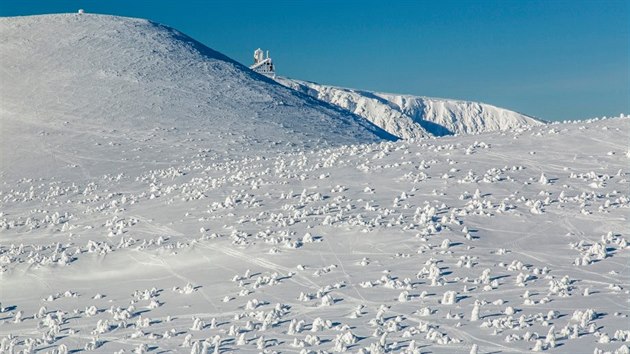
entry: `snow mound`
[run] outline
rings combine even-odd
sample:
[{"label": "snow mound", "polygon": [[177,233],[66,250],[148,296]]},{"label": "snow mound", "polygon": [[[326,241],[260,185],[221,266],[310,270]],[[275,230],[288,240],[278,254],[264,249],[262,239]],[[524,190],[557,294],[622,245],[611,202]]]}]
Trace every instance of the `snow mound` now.
[{"label": "snow mound", "polygon": [[277,81],[286,86],[333,104],[363,117],[392,134],[404,139],[416,138],[430,136],[440,136],[458,134],[473,134],[485,132],[507,130],[519,127],[544,124],[539,120],[522,114],[483,103],[445,99],[381,93],[342,88],[286,78],[277,78]]},{"label": "snow mound", "polygon": [[[80,160],[92,161],[115,158],[120,162],[133,160],[138,153],[130,150],[143,149],[142,159],[169,161],[176,160],[179,149],[171,149],[175,144],[208,151],[217,155],[235,154],[241,151],[275,149],[285,145],[303,147],[331,146],[378,141],[395,138],[364,119],[333,106],[286,88],[175,30],[146,20],[89,14],[88,13],[0,18],[0,52],[2,56],[0,77],[2,164],[23,171],[39,160],[40,166],[30,169],[55,171],[60,167],[51,160],[63,160],[78,165]],[[157,152],[154,156],[146,156],[151,151]]]}]

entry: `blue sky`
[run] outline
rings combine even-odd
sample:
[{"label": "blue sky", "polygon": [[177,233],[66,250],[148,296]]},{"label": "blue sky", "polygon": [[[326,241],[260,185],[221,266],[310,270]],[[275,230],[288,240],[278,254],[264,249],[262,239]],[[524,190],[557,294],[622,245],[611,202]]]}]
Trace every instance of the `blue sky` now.
[{"label": "blue sky", "polygon": [[369,90],[481,101],[549,120],[574,119],[630,113],[630,2],[626,0],[556,1],[515,0],[455,1],[333,1],[327,0],[303,1],[160,1],[100,0],[96,1],[4,0],[0,2],[0,16],[7,16],[77,11],[81,7],[88,12],[147,18],[174,27],[209,46],[245,64],[251,64],[253,50],[258,47],[270,50],[280,75],[328,84]]}]

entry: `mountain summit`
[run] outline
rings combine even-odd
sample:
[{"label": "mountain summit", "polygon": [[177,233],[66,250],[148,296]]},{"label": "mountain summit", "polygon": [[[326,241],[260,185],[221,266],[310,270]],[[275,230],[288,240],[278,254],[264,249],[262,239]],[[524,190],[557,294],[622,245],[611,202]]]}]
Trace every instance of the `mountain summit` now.
[{"label": "mountain summit", "polygon": [[87,166],[115,156],[122,162],[149,158],[169,163],[178,159],[182,148],[203,150],[218,156],[253,150],[259,152],[284,146],[310,147],[372,142],[395,138],[361,117],[280,85],[171,28],[145,20],[93,14],[61,14],[0,19],[0,52],[2,56],[0,75],[2,162],[3,166],[25,167],[35,159],[52,171],[65,164]]}]

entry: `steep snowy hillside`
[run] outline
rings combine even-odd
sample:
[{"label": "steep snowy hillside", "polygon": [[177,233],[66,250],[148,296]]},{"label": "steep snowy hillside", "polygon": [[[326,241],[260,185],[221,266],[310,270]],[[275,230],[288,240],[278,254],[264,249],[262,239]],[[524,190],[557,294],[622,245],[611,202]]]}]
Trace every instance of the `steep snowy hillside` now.
[{"label": "steep snowy hillside", "polygon": [[86,176],[100,174],[104,162],[117,162],[121,171],[152,160],[168,164],[181,158],[179,146],[213,156],[234,155],[251,149],[261,153],[288,145],[308,147],[377,141],[393,137],[362,118],[289,89],[260,75],[172,29],[145,20],[99,15],[64,14],[0,19],[0,121],[1,161],[3,177],[16,176],[17,171],[30,172],[31,177],[46,174],[55,174],[61,169],[73,168]]},{"label": "steep snowy hillside", "polygon": [[333,104],[365,118],[392,134],[405,139],[422,137],[427,135],[440,136],[455,134],[468,134],[512,129],[521,126],[543,124],[539,120],[511,111],[482,103],[403,95],[379,93],[322,85],[315,83],[279,77],[277,81],[286,86]]},{"label": "steep snowy hillside", "polygon": [[167,166],[148,162],[144,170],[87,179],[30,179],[0,184],[0,353],[70,353],[93,350],[99,353],[313,353],[526,353],[534,350],[549,353],[629,353],[630,250],[628,140],[630,118],[568,124],[554,124],[480,135],[356,145],[212,162],[181,145],[180,163]]}]

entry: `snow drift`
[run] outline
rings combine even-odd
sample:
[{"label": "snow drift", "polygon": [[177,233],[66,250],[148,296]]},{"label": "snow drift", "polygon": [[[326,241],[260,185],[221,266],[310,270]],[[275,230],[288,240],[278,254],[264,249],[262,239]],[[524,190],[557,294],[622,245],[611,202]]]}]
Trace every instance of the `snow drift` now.
[{"label": "snow drift", "polygon": [[381,93],[342,88],[286,78],[277,78],[277,81],[286,86],[333,104],[365,118],[392,134],[405,139],[429,136],[440,136],[456,134],[469,134],[512,129],[523,126],[543,124],[539,120],[516,112],[482,103],[445,99]]},{"label": "snow drift", "polygon": [[[2,56],[0,75],[2,162],[4,175],[13,170],[54,171],[66,164],[84,167],[84,173],[91,173],[87,165],[98,165],[98,161],[113,160],[123,164],[136,159],[139,149],[145,150],[138,159],[171,162],[178,159],[175,144],[217,155],[254,149],[259,152],[285,145],[308,147],[379,141],[393,137],[362,118],[282,86],[173,29],[146,20],[87,14],[63,14],[0,19],[0,52]],[[39,162],[35,169],[32,163],[35,159]]]}]

